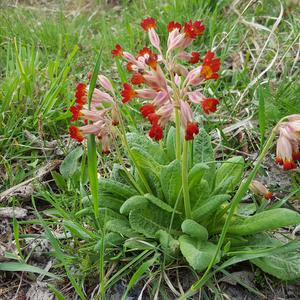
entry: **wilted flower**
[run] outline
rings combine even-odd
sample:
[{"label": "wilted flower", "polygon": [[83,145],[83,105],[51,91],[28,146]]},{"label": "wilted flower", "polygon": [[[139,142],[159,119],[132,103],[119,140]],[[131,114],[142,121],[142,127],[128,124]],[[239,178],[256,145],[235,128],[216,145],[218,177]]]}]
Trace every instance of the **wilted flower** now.
[{"label": "wilted flower", "polygon": [[252,193],[258,196],[261,196],[268,200],[271,200],[273,198],[273,194],[260,182],[255,180],[253,180],[250,185],[249,188]]},{"label": "wilted flower", "polygon": [[289,170],[297,168],[297,161],[300,160],[300,153],[299,149],[300,143],[300,115],[292,115],[287,117],[288,121],[287,122],[283,122],[279,125],[278,129],[279,133],[279,137],[277,141],[276,158],[276,163],[283,166],[283,170]]}]

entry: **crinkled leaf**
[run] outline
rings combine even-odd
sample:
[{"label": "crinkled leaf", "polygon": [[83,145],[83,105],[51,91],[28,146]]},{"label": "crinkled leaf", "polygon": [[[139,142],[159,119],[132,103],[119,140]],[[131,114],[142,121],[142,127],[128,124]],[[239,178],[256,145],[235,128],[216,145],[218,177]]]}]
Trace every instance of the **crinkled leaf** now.
[{"label": "crinkled leaf", "polygon": [[[202,271],[206,269],[214,255],[216,251],[217,247],[216,245],[210,242],[202,241],[198,241],[193,238],[189,237],[185,235],[179,236],[180,249],[183,255],[191,266],[197,271]],[[217,264],[220,260],[220,256],[218,256],[215,262]]]},{"label": "crinkled leaf", "polygon": [[282,253],[274,253],[264,257],[253,259],[251,261],[265,272],[270,274],[282,280],[294,280],[300,278],[300,250],[293,251]]},{"label": "crinkled leaf", "polygon": [[131,197],[125,201],[121,207],[120,208],[120,213],[128,215],[132,209],[142,209],[147,207],[149,202],[148,201],[144,196],[137,195],[132,197]]},{"label": "crinkled leaf", "polygon": [[176,156],[176,129],[174,127],[170,127],[169,131],[168,132],[166,143],[167,150],[167,154],[169,158],[170,162],[171,161],[175,160]]},{"label": "crinkled leaf", "polygon": [[228,229],[228,233],[239,235],[248,235],[256,233],[267,230],[271,230],[282,227],[290,225],[294,225],[300,223],[300,214],[294,211],[284,208],[277,208],[275,209],[267,210],[247,218],[242,221],[239,221],[235,224],[231,224]]},{"label": "crinkled leaf", "polygon": [[199,133],[194,139],[193,150],[193,162],[194,164],[199,163],[206,163],[209,167],[209,171],[205,172],[204,178],[208,181],[210,187],[214,186],[213,185],[215,174],[215,159],[210,137],[203,127]]},{"label": "crinkled leaf", "polygon": [[[155,237],[156,232],[161,229],[167,231],[168,231],[171,222],[171,218],[172,214],[165,211],[152,204],[150,204],[148,208],[144,209],[136,209],[131,211],[129,215],[129,221],[132,228],[136,231],[143,234],[147,237]],[[180,222],[179,218],[174,218],[171,233],[176,234],[180,233],[179,228],[180,230]]]},{"label": "crinkled leaf", "polygon": [[[216,174],[216,179],[215,184],[216,188],[224,186],[227,192],[230,192],[234,190],[241,180],[243,175],[244,169],[244,160],[242,156],[235,156],[223,162],[220,168],[217,169]],[[231,179],[228,181],[229,177]]]},{"label": "crinkled leaf", "polygon": [[81,156],[82,156],[83,152],[83,148],[81,147],[77,147],[68,154],[65,158],[60,166],[60,172],[64,178],[68,179],[69,178],[73,176],[75,172],[79,170],[79,163],[78,161]]},{"label": "crinkled leaf", "polygon": [[205,172],[205,171],[209,170],[209,166],[207,164],[203,163],[198,163],[194,165],[189,172],[188,177],[189,189],[190,189],[201,182],[201,180]]},{"label": "crinkled leaf", "polygon": [[105,223],[107,230],[108,230],[112,232],[118,233],[127,237],[132,237],[137,236],[136,232],[131,228],[129,222],[126,220],[124,220],[112,219]]},{"label": "crinkled leaf", "polygon": [[206,202],[209,197],[210,191],[209,183],[205,179],[201,178],[203,179],[197,184],[192,187],[189,192],[190,192],[190,199],[192,210],[194,210],[201,205]]},{"label": "crinkled leaf", "polygon": [[131,156],[133,157],[134,161],[134,163],[138,165],[139,167],[144,169],[148,169],[152,171],[158,176],[159,176],[162,167],[154,158],[155,156],[150,154],[141,147],[136,147],[136,146],[131,148]]},{"label": "crinkled leaf", "polygon": [[[144,196],[153,204],[162,209],[168,212],[173,213],[174,209],[166,203],[164,202],[160,199],[150,194],[145,194]],[[176,211],[175,211],[176,213],[181,214],[180,212]]]},{"label": "crinkled leaf", "polygon": [[186,219],[181,225],[182,231],[192,237],[198,240],[205,241],[207,241],[208,237],[208,233],[207,229],[193,220],[189,219]]},{"label": "crinkled leaf", "polygon": [[133,188],[127,185],[121,183],[112,179],[107,179],[101,178],[99,181],[99,186],[100,192],[108,194],[114,195],[122,199],[126,199],[138,194],[138,192]]},{"label": "crinkled leaf", "polygon": [[162,148],[160,147],[159,143],[151,141],[146,135],[133,132],[134,133],[129,133],[127,134],[127,138],[130,148],[140,148],[146,152],[150,157],[155,157],[155,161],[159,164],[167,164],[168,162],[168,158],[166,154]]},{"label": "crinkled leaf", "polygon": [[169,233],[163,230],[159,230],[158,232],[157,230],[156,236],[159,240],[163,251],[167,258],[172,259],[176,256],[176,254],[179,249],[179,244],[178,240],[174,239]]},{"label": "crinkled leaf", "polygon": [[161,171],[160,178],[161,184],[165,198],[169,204],[170,206],[174,207],[181,188],[182,183],[181,174],[181,165],[180,161],[176,160],[174,160],[168,165],[163,167]]},{"label": "crinkled leaf", "polygon": [[192,218],[198,222],[204,221],[202,220],[209,218],[224,202],[230,199],[230,195],[224,194],[220,195],[218,195],[210,197],[204,204],[200,206],[192,212]]}]

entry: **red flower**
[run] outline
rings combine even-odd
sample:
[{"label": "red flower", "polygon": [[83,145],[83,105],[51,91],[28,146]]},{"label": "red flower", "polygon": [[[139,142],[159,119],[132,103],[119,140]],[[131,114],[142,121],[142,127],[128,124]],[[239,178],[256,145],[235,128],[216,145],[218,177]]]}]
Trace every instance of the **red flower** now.
[{"label": "red flower", "polygon": [[78,119],[81,114],[80,110],[81,110],[82,107],[77,105],[78,106],[72,106],[71,105],[70,110],[72,113],[72,117],[71,122],[78,120]]},{"label": "red flower", "polygon": [[123,90],[121,91],[121,95],[123,99],[122,100],[123,103],[127,103],[130,100],[135,97],[136,93],[129,84],[125,83],[123,85]]},{"label": "red flower", "polygon": [[133,63],[129,62],[128,62],[126,66],[128,72],[132,72],[133,70]]},{"label": "red flower", "polygon": [[217,79],[218,77],[218,76],[217,72],[219,71],[221,63],[220,64],[220,59],[214,58],[215,54],[209,50],[205,55],[203,62],[202,68],[200,73],[202,77],[203,77],[208,80],[209,79]]},{"label": "red flower", "polygon": [[272,192],[268,192],[264,194],[264,198],[267,200],[272,200],[273,196],[273,193]]},{"label": "red flower", "polygon": [[208,114],[211,112],[215,112],[217,109],[217,105],[219,104],[219,100],[218,100],[214,98],[207,98],[201,102],[202,108],[205,113]]},{"label": "red flower", "polygon": [[177,22],[172,21],[170,22],[169,23],[167,27],[169,33],[170,32],[177,28],[177,29],[181,30],[182,29],[182,25],[181,24]]},{"label": "red flower", "polygon": [[148,59],[146,59],[146,64],[152,68],[152,69],[156,70],[157,65],[157,61],[158,57],[157,54],[153,53],[152,52]]},{"label": "red flower", "polygon": [[152,28],[156,28],[156,20],[153,18],[144,18],[146,19],[142,20],[140,24],[142,28],[146,31],[147,31]]},{"label": "red flower", "polygon": [[150,129],[149,132],[149,136],[150,138],[154,138],[157,141],[161,140],[163,137],[163,130],[161,126],[157,125],[153,125]]},{"label": "red flower", "polygon": [[203,26],[201,22],[202,21],[196,21],[193,23],[191,19],[189,22],[184,24],[184,32],[186,36],[192,39],[194,39],[201,35],[205,28],[204,24]]},{"label": "red flower", "polygon": [[86,85],[83,83],[79,83],[76,87],[76,94],[75,92],[76,103],[77,103],[79,107],[81,107],[87,102],[86,93]]},{"label": "red flower", "polygon": [[297,152],[293,152],[292,156],[294,161],[300,160],[300,153],[298,150]]},{"label": "red flower", "polygon": [[123,55],[123,51],[122,47],[118,44],[116,44],[115,47],[111,52],[114,57],[121,57]]},{"label": "red flower", "polygon": [[148,119],[151,124],[151,125],[155,126],[153,125],[158,125],[159,117],[160,116],[155,113],[151,113],[149,114],[148,115]]},{"label": "red flower", "polygon": [[71,138],[75,139],[76,141],[81,142],[84,140],[84,136],[80,130],[80,129],[74,126],[70,126],[69,129],[69,133]]},{"label": "red flower", "polygon": [[[140,107],[140,109],[141,115],[145,118],[149,116],[151,114],[157,115],[153,113],[155,112],[155,106],[152,104],[146,104]],[[152,122],[149,119],[150,123]]]},{"label": "red flower", "polygon": [[191,59],[190,57],[189,63],[194,64],[198,63],[200,56],[201,55],[197,52],[192,52],[191,55]]},{"label": "red flower", "polygon": [[131,79],[131,83],[134,85],[139,85],[146,82],[145,81],[145,80],[142,74],[138,73],[137,73],[133,74],[133,75]]},{"label": "red flower", "polygon": [[149,56],[153,53],[152,52],[149,48],[145,47],[144,48],[140,50],[137,56],[137,58],[140,57],[144,57],[145,55]]},{"label": "red flower", "polygon": [[283,169],[285,170],[289,170],[297,168],[297,166],[295,162],[294,161],[290,161],[287,160],[283,161]]},{"label": "red flower", "polygon": [[276,164],[282,165],[284,170],[288,170],[295,169],[297,167],[296,163],[292,160],[284,159],[278,156],[275,159]]},{"label": "red flower", "polygon": [[195,135],[199,133],[198,123],[196,122],[190,122],[189,124],[188,122],[185,132],[185,140],[193,140],[194,136]]}]

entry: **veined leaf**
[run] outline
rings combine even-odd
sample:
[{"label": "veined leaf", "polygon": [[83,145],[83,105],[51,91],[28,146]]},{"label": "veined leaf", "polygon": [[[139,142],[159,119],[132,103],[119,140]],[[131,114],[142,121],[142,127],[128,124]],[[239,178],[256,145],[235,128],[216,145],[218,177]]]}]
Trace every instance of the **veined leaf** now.
[{"label": "veined leaf", "polygon": [[117,233],[123,235],[127,237],[132,237],[137,236],[136,232],[131,228],[129,223],[127,220],[123,220],[113,219],[106,222],[105,226],[109,231]]},{"label": "veined leaf", "polygon": [[194,165],[189,172],[188,176],[189,188],[190,189],[201,182],[201,180],[206,170],[209,170],[209,166],[207,164],[203,163],[198,163]]},{"label": "veined leaf", "polygon": [[[170,213],[173,213],[174,209],[166,203],[164,202],[160,199],[150,194],[145,194],[144,197],[148,199],[151,203],[164,210]],[[176,211],[174,211],[178,214],[182,214],[180,212]]]},{"label": "veined leaf", "polygon": [[130,148],[139,148],[147,153],[149,156],[154,157],[156,162],[161,165],[166,164],[168,163],[168,159],[166,154],[163,149],[162,149],[158,143],[152,141],[143,134],[133,132],[126,134]]},{"label": "veined leaf", "polygon": [[170,160],[172,161],[176,159],[176,130],[174,127],[170,127],[170,129],[169,129],[166,142],[167,154]]},{"label": "veined leaf", "polygon": [[132,197],[131,197],[125,201],[121,207],[120,208],[120,213],[128,215],[132,209],[140,209],[147,208],[149,202],[148,201],[144,196],[137,195]]},{"label": "veined leaf", "polygon": [[129,186],[113,180],[111,179],[107,179],[101,178],[99,181],[99,188],[102,193],[110,193],[111,195],[115,195],[121,198],[126,199],[138,194],[138,192],[136,190]]},{"label": "veined leaf", "polygon": [[176,256],[176,254],[179,249],[179,244],[178,240],[174,239],[169,233],[163,230],[159,230],[158,232],[157,230],[156,237],[159,239],[162,249],[167,257],[167,258],[172,259]]},{"label": "veined leaf", "polygon": [[152,155],[151,155],[141,147],[136,147],[131,148],[131,155],[132,155],[134,159],[136,164],[138,164],[140,168],[152,170],[157,176],[159,176],[162,166],[155,160],[154,159]]},{"label": "veined leaf", "polygon": [[68,179],[69,178],[73,176],[76,171],[78,171],[79,167],[78,161],[81,156],[82,156],[83,152],[83,148],[81,147],[77,147],[68,154],[65,158],[60,166],[60,172],[64,178]]},{"label": "veined leaf", "polygon": [[192,212],[192,218],[198,222],[204,221],[203,220],[208,218],[219,208],[221,204],[230,199],[230,195],[224,194],[220,195],[218,195],[210,197],[205,203]]},{"label": "veined leaf", "polygon": [[[208,266],[216,251],[217,246],[211,242],[195,240],[195,239],[182,234],[179,238],[180,249],[183,255],[191,266],[196,270],[201,272]],[[215,262],[216,263],[220,262],[220,255]]]},{"label": "veined leaf", "polygon": [[189,219],[186,219],[181,225],[182,231],[192,237],[198,240],[203,241],[207,241],[208,239],[208,234],[207,229],[193,220]]},{"label": "veined leaf", "polygon": [[[136,231],[143,234],[147,237],[155,237],[156,232],[159,230],[163,230],[168,231],[171,222],[171,218],[172,214],[165,211],[152,204],[149,204],[149,207],[145,209],[136,209],[131,211],[129,215],[129,221],[132,228]],[[178,235],[180,232],[180,224],[179,226],[180,221],[178,218],[174,218],[171,233]]]},{"label": "veined leaf", "polygon": [[210,191],[209,183],[205,179],[201,178],[203,179],[197,184],[192,187],[189,192],[190,192],[190,198],[192,209],[193,210],[194,210],[207,201],[209,197]]},{"label": "veined leaf", "polygon": [[216,188],[221,187],[225,184],[226,191],[229,192],[233,191],[241,180],[243,175],[244,169],[244,160],[242,156],[235,156],[223,162],[220,168],[217,169],[216,175],[216,179],[215,184]]},{"label": "veined leaf", "polygon": [[175,160],[168,165],[163,167],[161,171],[160,178],[161,184],[165,198],[169,204],[170,206],[174,207],[175,204],[182,185],[181,172],[181,165],[180,161],[176,160]]},{"label": "veined leaf", "polygon": [[194,164],[201,163],[205,163],[209,166],[209,170],[205,173],[204,178],[204,179],[208,181],[209,185],[209,187],[212,187],[214,182],[215,172],[215,159],[210,137],[206,131],[202,128],[199,133],[194,139],[193,146],[193,160]]},{"label": "veined leaf", "polygon": [[294,225],[300,223],[300,214],[294,211],[284,208],[278,208],[274,209],[268,210],[247,218],[242,221],[240,221],[236,224],[231,224],[228,229],[228,233],[239,235],[248,235],[256,233],[267,230],[271,230],[285,226]]},{"label": "veined leaf", "polygon": [[300,278],[300,251],[294,250],[296,251],[292,251],[283,253],[272,253],[267,256],[259,258],[253,259],[251,261],[265,272],[270,274],[282,280],[294,280]]}]

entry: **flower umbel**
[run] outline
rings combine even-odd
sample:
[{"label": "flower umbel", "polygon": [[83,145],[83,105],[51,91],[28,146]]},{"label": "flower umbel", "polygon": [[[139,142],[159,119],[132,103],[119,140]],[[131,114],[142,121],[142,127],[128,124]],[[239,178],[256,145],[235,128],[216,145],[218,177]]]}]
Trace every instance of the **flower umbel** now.
[{"label": "flower umbel", "polygon": [[[202,64],[198,65],[200,58],[200,51],[188,52],[184,50],[197,38],[202,35],[205,27],[200,20],[186,22],[183,26],[176,21],[172,21],[168,24],[167,29],[169,33],[168,42],[168,49],[166,53],[163,53],[160,47],[160,41],[156,31],[157,23],[154,18],[148,17],[141,21],[141,27],[148,33],[151,44],[159,52],[156,52],[147,47],[142,48],[136,55],[130,53],[123,50],[121,46],[117,44],[112,53],[116,56],[122,56],[126,62],[126,68],[128,72],[133,72],[130,81],[132,85],[128,83],[124,83],[121,93],[123,104],[130,102],[133,98],[142,100],[142,105],[140,108],[141,116],[150,122],[149,136],[155,140],[159,140],[163,138],[163,130],[168,121],[175,121],[175,111],[177,108],[180,112],[181,126],[185,133],[185,140],[190,141],[199,133],[199,124],[194,120],[193,113],[193,105],[201,105],[203,112],[206,114],[215,113],[220,100],[213,98],[207,98],[201,94],[201,86],[206,80],[218,78],[218,73],[220,66],[220,61],[212,51],[208,50],[204,56]],[[195,67],[190,69],[190,65],[196,65]],[[188,65],[180,63],[183,61],[189,64]],[[140,85],[139,89],[132,88]]]}]

